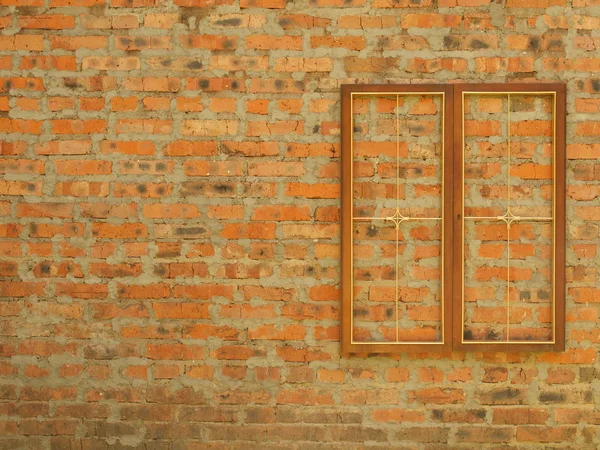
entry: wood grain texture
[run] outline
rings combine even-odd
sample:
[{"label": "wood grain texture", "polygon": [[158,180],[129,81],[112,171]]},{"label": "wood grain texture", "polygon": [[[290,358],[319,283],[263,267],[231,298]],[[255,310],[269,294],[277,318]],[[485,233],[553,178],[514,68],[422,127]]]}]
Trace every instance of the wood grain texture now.
[{"label": "wood grain texture", "polygon": [[[563,83],[493,83],[489,84],[419,85],[369,85],[359,84],[342,86],[342,114],[341,118],[342,152],[342,263],[341,289],[342,319],[341,341],[343,354],[354,354],[443,351],[514,352],[563,351],[565,346],[565,165],[566,89]],[[463,200],[462,196],[463,172],[463,110],[462,97],[464,92],[556,92],[556,135],[554,169],[554,181],[556,185],[554,241],[555,245],[554,278],[555,343],[507,343],[499,342],[473,343],[463,342],[462,329],[463,294],[462,289],[463,277],[462,264]],[[443,244],[443,264],[444,344],[410,344],[394,343],[376,344],[352,342],[353,244],[353,192],[351,143],[353,130],[350,104],[354,93],[445,92],[444,127],[444,151]]]}]

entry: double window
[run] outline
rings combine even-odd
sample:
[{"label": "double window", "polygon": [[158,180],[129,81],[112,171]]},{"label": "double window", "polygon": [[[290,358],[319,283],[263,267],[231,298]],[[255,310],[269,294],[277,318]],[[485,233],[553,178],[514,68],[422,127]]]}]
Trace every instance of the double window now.
[{"label": "double window", "polygon": [[564,351],[565,117],[565,85],[539,83],[531,84],[381,85],[343,85],[342,92],[342,346],[345,353],[363,352],[372,353],[439,351]]}]

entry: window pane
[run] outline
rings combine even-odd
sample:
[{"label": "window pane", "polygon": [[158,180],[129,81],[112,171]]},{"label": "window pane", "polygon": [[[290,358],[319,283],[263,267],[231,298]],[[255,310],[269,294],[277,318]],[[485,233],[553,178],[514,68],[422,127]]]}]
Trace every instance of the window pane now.
[{"label": "window pane", "polygon": [[554,228],[553,215],[555,139],[554,94],[464,92],[463,139],[464,158],[463,203],[463,272],[462,339],[464,343],[553,343],[555,326],[553,266],[554,251],[553,242]]},{"label": "window pane", "polygon": [[442,94],[425,94],[393,93],[395,94],[355,95],[353,102],[353,260],[352,338],[355,343],[383,343],[442,342],[442,239],[441,232],[442,220],[443,124],[442,120],[443,98]]}]

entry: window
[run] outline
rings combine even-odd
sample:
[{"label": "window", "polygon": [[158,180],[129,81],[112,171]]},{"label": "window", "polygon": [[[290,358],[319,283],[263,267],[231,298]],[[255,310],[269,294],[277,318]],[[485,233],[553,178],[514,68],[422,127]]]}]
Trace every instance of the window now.
[{"label": "window", "polygon": [[342,90],[342,342],[343,352],[385,353],[403,351],[560,351],[564,349],[565,103],[564,84],[380,85],[343,85]]}]

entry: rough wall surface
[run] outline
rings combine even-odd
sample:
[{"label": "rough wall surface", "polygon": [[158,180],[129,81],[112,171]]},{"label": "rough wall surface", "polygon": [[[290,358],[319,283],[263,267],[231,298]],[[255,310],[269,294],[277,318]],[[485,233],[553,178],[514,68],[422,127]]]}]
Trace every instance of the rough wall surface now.
[{"label": "rough wall surface", "polygon": [[[600,53],[600,3],[591,0],[301,0],[0,0],[0,171],[0,333],[0,448],[5,449],[372,449],[596,449],[600,444],[600,377],[595,368],[599,343],[597,269],[600,180]],[[355,81],[480,81],[551,80],[568,82],[567,352],[560,354],[463,354],[341,358],[339,352],[339,83]]]}]

